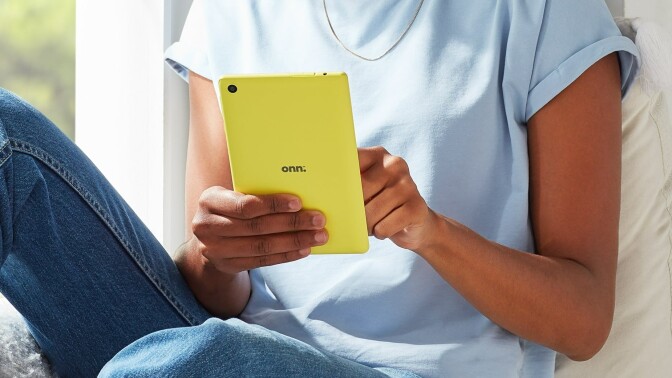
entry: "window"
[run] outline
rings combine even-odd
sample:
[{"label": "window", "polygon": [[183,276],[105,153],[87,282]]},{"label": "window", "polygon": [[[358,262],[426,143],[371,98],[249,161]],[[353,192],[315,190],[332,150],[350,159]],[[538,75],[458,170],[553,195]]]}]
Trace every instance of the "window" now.
[{"label": "window", "polygon": [[75,135],[75,0],[10,0],[0,2],[0,86],[18,94],[44,113],[73,140]]}]

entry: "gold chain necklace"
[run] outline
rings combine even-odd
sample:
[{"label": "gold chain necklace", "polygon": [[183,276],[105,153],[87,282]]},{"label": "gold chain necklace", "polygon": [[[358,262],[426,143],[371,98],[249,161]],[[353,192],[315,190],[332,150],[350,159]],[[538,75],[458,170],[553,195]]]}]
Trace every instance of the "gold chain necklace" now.
[{"label": "gold chain necklace", "polygon": [[326,18],[332,34],[341,46],[347,51],[353,55],[361,59],[368,61],[376,61],[384,57],[398,45],[408,32],[416,19],[423,4],[425,0],[420,0],[420,1],[412,18],[407,26],[403,32],[390,48],[385,51],[384,53],[377,57],[373,58],[368,58],[361,55],[348,48],[337,35],[330,19],[327,9],[326,0],[323,0],[323,6]]}]

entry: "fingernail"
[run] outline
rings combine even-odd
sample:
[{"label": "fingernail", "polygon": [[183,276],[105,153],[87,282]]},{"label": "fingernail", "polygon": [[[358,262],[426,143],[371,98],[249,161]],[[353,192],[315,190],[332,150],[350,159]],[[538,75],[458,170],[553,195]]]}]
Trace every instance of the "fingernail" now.
[{"label": "fingernail", "polygon": [[300,255],[305,256],[309,255],[310,253],[310,248],[305,248],[307,249],[302,249],[298,251]]},{"label": "fingernail", "polygon": [[314,237],[316,242],[321,243],[323,243],[327,241],[327,236],[325,232],[317,232]]},{"label": "fingernail", "polygon": [[317,215],[313,216],[311,221],[313,226],[322,227],[324,226],[325,222],[325,220],[323,216],[321,215]]},{"label": "fingernail", "polygon": [[288,204],[289,209],[292,210],[299,210],[301,206],[300,201],[296,199],[292,199]]}]

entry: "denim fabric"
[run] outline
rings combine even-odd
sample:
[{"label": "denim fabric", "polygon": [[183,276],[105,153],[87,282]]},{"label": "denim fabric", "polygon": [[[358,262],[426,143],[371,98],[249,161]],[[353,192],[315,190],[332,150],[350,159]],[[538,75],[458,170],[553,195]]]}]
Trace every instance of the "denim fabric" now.
[{"label": "denim fabric", "polygon": [[154,333],[139,340],[123,350],[102,369],[100,376],[114,378],[129,376],[136,377],[290,377],[328,377],[332,378],[349,377],[418,377],[414,374],[386,368],[372,369],[363,365],[318,350],[304,343],[259,326],[247,324],[237,319],[223,320],[213,318],[196,327],[173,329]]},{"label": "denim fabric", "polygon": [[25,318],[30,330],[57,373],[66,376],[95,376],[105,363],[124,347],[135,340],[156,330],[200,324],[210,316],[193,297],[170,258],[162,247],[84,154],[48,120],[31,107],[6,91],[0,94],[0,222],[2,240],[0,255],[0,290]]},{"label": "denim fabric", "polygon": [[[25,318],[30,330],[58,375],[70,377],[94,377],[110,359],[117,355],[104,369],[103,376],[325,376],[385,376],[380,371],[321,352],[307,345],[263,328],[246,324],[236,319],[225,321],[214,319],[201,307],[187,287],[168,254],[85,155],[45,117],[13,94],[0,89],[0,290]],[[381,369],[390,375],[405,376],[403,372]]]}]

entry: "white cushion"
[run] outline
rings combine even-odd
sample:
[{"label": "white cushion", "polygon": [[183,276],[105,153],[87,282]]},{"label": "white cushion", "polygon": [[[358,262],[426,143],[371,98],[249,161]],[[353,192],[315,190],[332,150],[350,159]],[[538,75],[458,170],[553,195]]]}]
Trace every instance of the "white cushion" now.
[{"label": "white cushion", "polygon": [[29,378],[34,378],[51,377],[50,367],[41,354],[38,347],[29,333],[23,320],[16,310],[0,295],[0,377]]}]

